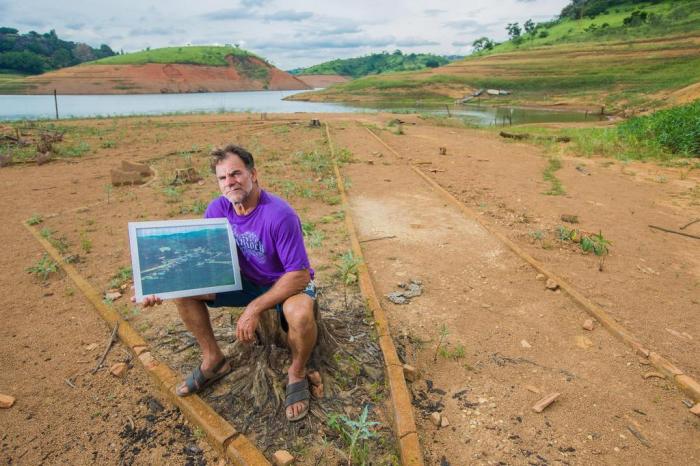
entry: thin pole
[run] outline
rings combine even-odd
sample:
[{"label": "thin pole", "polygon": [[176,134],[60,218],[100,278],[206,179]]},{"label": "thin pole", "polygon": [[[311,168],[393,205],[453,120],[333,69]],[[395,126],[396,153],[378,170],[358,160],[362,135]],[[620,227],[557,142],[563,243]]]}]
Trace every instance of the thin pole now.
[{"label": "thin pole", "polygon": [[57,92],[55,88],[54,90],[54,96],[55,110],[56,120],[60,119],[59,118],[58,108],[57,99]]}]

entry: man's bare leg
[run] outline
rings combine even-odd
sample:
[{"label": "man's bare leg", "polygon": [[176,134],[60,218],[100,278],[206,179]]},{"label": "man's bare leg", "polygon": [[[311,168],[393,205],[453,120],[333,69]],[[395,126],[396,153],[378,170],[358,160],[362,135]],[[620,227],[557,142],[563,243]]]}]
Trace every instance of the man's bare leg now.
[{"label": "man's bare leg", "polygon": [[[314,301],[307,295],[302,293],[288,298],[283,305],[283,312],[289,325],[288,342],[291,351],[292,361],[288,372],[289,384],[306,379],[306,366],[315,345],[317,336],[317,328],[313,313]],[[308,406],[309,400],[293,404],[287,408],[287,417],[295,417]]]},{"label": "man's bare leg", "polygon": [[[213,374],[210,370],[225,357],[224,356],[215,338],[210,319],[209,312],[204,300],[213,299],[213,296],[201,296],[176,299],[175,302],[178,312],[186,327],[195,337],[200,347],[202,355],[201,371],[206,378],[210,378]],[[187,388],[184,382],[178,386],[177,390],[179,394],[188,394]],[[222,372],[229,369],[226,365],[219,370]]]}]

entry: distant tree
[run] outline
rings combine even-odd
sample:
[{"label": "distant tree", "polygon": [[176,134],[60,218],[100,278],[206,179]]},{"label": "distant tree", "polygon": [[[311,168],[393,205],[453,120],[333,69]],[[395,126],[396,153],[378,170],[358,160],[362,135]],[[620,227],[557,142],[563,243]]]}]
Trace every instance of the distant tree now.
[{"label": "distant tree", "polygon": [[17,34],[19,31],[16,29],[8,27],[0,27],[0,34]]},{"label": "distant tree", "polygon": [[536,30],[537,26],[536,25],[532,20],[533,19],[529,19],[524,23],[523,27],[526,33],[532,35],[533,35]]},{"label": "distant tree", "polygon": [[9,52],[0,53],[0,69],[8,69],[33,74],[41,73],[44,69],[44,62],[41,56],[28,51],[24,51],[18,52],[13,51]]},{"label": "distant tree", "polygon": [[80,62],[90,61],[95,59],[95,55],[92,48],[85,44],[81,43],[76,45],[72,52],[73,56]]},{"label": "distant tree", "polygon": [[506,27],[506,29],[511,40],[518,38],[519,38],[522,32],[521,28],[517,22],[513,23],[509,23]]},{"label": "distant tree", "polygon": [[436,68],[440,66],[440,63],[435,59],[428,59],[427,61],[426,59],[425,65],[430,68]]},{"label": "distant tree", "polygon": [[494,42],[490,39],[485,36],[475,40],[472,44],[474,51],[478,53],[482,51],[490,50],[495,46]]}]

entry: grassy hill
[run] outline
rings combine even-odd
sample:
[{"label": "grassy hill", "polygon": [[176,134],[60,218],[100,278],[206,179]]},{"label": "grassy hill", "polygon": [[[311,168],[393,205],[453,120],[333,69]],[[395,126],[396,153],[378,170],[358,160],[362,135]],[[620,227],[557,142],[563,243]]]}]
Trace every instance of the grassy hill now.
[{"label": "grassy hill", "polygon": [[[562,105],[578,107],[606,106],[607,111],[656,108],[675,103],[674,95],[700,81],[700,0],[685,0],[650,4],[621,4],[594,18],[564,19],[537,27],[534,33],[521,36],[519,40],[499,44],[489,51],[480,52],[465,59],[436,69],[365,77],[321,91],[293,96],[298,99],[344,101],[362,101],[414,103],[417,99],[424,103],[449,103],[480,88],[498,88],[512,91],[512,95],[493,98],[494,103],[507,104]],[[635,11],[646,12],[646,20],[633,24],[624,19],[635,15]],[[683,96],[690,101],[697,90]]]},{"label": "grassy hill", "polygon": [[390,54],[386,52],[348,59],[338,59],[326,62],[306,68],[301,68],[290,70],[290,74],[301,75],[338,75],[356,78],[363,76],[391,72],[418,70],[429,68],[433,68],[444,65],[451,61],[447,58],[431,54],[403,54],[399,49]]},{"label": "grassy hill", "polygon": [[138,65],[150,63],[163,64],[188,64],[212,66],[227,66],[229,62],[225,61],[227,56],[246,57],[254,57],[264,61],[264,60],[250,52],[240,48],[232,46],[183,46],[181,47],[170,47],[147,50],[109,57],[87,63],[85,64],[110,65]]}]

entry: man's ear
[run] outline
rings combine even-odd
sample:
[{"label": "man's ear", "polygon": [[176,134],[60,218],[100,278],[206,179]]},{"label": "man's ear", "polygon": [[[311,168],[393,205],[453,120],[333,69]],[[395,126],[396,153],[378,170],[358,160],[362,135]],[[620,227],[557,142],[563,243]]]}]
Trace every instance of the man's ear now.
[{"label": "man's ear", "polygon": [[251,174],[253,182],[257,184],[258,182],[257,170],[258,169],[254,168],[251,170]]}]

